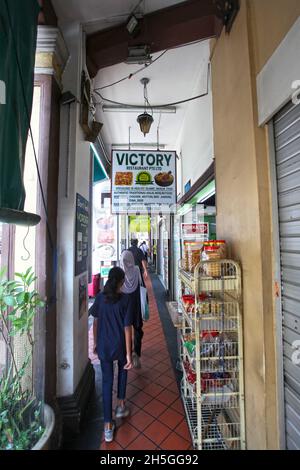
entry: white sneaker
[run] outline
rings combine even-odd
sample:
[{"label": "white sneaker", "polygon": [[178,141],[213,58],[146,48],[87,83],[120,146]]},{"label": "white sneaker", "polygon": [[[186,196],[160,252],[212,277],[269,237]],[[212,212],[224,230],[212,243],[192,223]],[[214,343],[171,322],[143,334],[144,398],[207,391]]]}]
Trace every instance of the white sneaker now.
[{"label": "white sneaker", "polygon": [[112,428],[110,429],[106,429],[104,430],[105,442],[109,443],[113,441],[114,437],[115,425],[114,421],[112,424]]},{"label": "white sneaker", "polygon": [[117,406],[115,410],[115,417],[118,418],[124,418],[129,416],[130,414],[130,410],[127,406],[121,407],[122,406]]}]

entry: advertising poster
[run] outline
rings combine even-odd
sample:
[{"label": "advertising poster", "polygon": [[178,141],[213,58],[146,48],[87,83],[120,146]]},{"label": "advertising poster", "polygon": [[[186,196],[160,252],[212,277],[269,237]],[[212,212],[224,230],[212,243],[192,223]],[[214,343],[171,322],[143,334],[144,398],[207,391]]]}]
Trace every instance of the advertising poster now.
[{"label": "advertising poster", "polygon": [[87,270],[88,246],[88,242],[89,234],[88,236],[89,213],[89,202],[84,198],[78,194],[76,196],[76,216],[75,239],[75,276],[76,276]]},{"label": "advertising poster", "polygon": [[101,262],[109,263],[110,262],[117,261],[117,217],[111,214],[110,207],[99,209],[95,210],[95,255],[97,259],[96,264],[100,267]]},{"label": "advertising poster", "polygon": [[112,213],[117,214],[153,213],[157,213],[161,212],[166,213],[175,212],[176,196],[176,152],[172,151],[142,151],[114,150],[112,153]]}]

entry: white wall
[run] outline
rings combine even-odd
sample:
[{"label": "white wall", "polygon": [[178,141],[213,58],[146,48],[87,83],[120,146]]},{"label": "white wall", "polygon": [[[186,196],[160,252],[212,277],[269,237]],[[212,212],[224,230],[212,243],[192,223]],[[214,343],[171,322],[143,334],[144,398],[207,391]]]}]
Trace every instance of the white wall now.
[{"label": "white wall", "polygon": [[[203,174],[213,161],[213,131],[212,108],[212,97],[210,83],[209,85],[209,95],[190,102],[185,117],[181,133],[178,139],[176,146],[177,152],[180,158],[178,162],[177,181],[177,192],[184,195],[184,186],[190,179],[192,186],[199,177]],[[203,66],[195,84],[194,90],[191,90],[191,96],[196,96],[206,91],[207,87],[207,64],[209,60],[210,49],[208,40],[204,56],[200,58],[203,62]]]},{"label": "white wall", "polygon": [[[264,67],[257,77],[258,108],[259,118],[259,125],[265,125],[287,102],[291,100],[294,92],[299,89],[300,79],[300,63],[299,59],[300,39],[300,16]],[[292,87],[294,83],[295,88]]]},{"label": "white wall", "polygon": [[[79,382],[83,372],[88,362],[88,319],[87,312],[79,319],[79,307],[78,290],[79,276],[75,277],[74,261],[75,239],[75,214],[76,192],[88,200],[89,194],[90,151],[88,142],[84,141],[83,133],[79,124],[79,117],[80,109],[78,103],[72,103],[70,107],[70,127],[68,121],[68,111],[69,105],[62,106],[61,113],[61,139],[59,177],[58,230],[58,291],[57,332],[58,343],[57,348],[57,375],[58,379],[57,390],[58,396],[64,396],[73,394]],[[82,29],[79,23],[70,23],[60,25],[70,54],[70,58],[63,76],[63,91],[69,91],[75,95],[79,102],[80,96],[80,86],[81,72],[85,64]],[[69,152],[67,152],[67,144],[69,133]]]}]

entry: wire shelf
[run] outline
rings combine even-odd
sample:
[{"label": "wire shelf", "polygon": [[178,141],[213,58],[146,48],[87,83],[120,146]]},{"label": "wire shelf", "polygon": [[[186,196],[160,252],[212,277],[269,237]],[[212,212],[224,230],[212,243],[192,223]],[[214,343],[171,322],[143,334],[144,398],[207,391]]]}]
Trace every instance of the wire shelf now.
[{"label": "wire shelf", "polygon": [[187,273],[181,270],[180,277],[184,291],[190,295],[184,295],[178,306],[182,313],[180,353],[182,362],[183,376],[181,386],[182,396],[191,433],[195,447],[199,449],[212,450],[240,449],[245,448],[243,371],[242,321],[241,310],[241,274],[239,265],[233,261],[227,260],[199,262],[193,273]]},{"label": "wire shelf", "polygon": [[201,419],[201,434],[202,438],[200,446],[204,450],[237,450],[241,448],[241,444],[240,423],[229,423],[227,422],[221,409],[214,409],[202,407]]}]

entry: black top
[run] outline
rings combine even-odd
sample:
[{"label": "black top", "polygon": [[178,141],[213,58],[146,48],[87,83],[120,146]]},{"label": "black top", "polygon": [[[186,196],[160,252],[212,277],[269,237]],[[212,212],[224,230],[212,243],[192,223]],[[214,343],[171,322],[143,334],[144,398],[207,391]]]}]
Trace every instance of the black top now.
[{"label": "black top", "polygon": [[124,327],[133,325],[133,315],[132,308],[130,308],[131,302],[129,295],[123,294],[120,296],[120,300],[115,303],[107,302],[104,293],[99,293],[96,298],[94,303],[90,309],[89,313],[98,319],[97,334],[97,351],[99,359],[105,361],[124,360],[126,357],[126,345]]},{"label": "black top", "polygon": [[141,310],[140,287],[140,286],[138,286],[136,290],[130,294],[128,294],[130,299],[133,318],[133,324],[134,328],[138,329],[142,327],[143,325],[142,315]]},{"label": "black top", "polygon": [[135,264],[136,265],[140,268],[141,274],[143,274],[143,268],[142,261],[146,261],[144,254],[142,250],[136,246],[132,246],[127,250],[130,251],[132,253],[134,258]]}]

